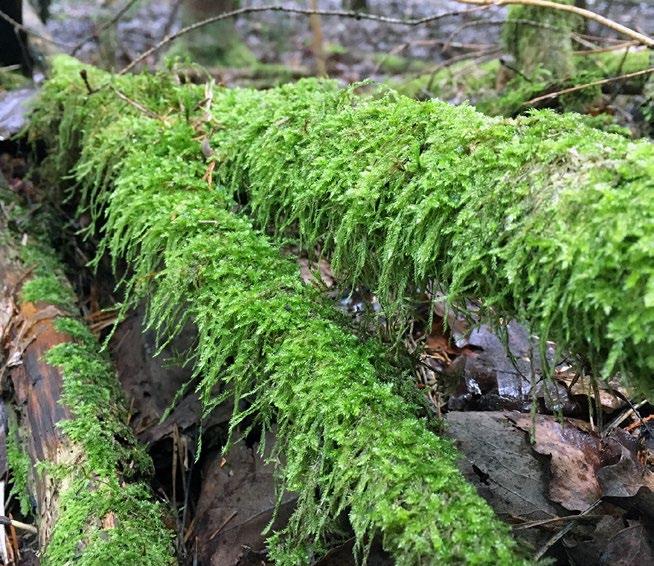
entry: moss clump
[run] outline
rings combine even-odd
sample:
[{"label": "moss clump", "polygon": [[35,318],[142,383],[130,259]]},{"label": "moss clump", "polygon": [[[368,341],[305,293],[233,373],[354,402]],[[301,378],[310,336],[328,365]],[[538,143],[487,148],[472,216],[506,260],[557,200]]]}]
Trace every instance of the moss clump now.
[{"label": "moss clump", "polygon": [[[533,75],[545,73],[552,77],[567,77],[572,76],[574,69],[573,49],[571,36],[574,29],[580,25],[581,20],[578,16],[558,10],[529,6],[514,5],[509,7],[508,17],[502,31],[502,40],[506,51],[512,55],[518,69],[533,80],[539,78]],[[559,0],[559,4],[573,5],[575,0]]]},{"label": "moss clump", "polygon": [[213,113],[222,125],[211,138],[220,181],[232,193],[244,199],[256,223],[281,237],[296,236],[303,250],[322,249],[343,282],[367,285],[380,299],[387,313],[402,312],[412,289],[436,285],[447,291],[450,302],[461,304],[470,298],[483,299],[482,314],[494,321],[502,313],[528,321],[536,333],[586,357],[598,375],[620,373],[649,392],[651,383],[654,312],[652,277],[654,210],[651,200],[654,146],[584,126],[579,116],[542,111],[514,120],[490,119],[466,107],[454,107],[438,101],[416,102],[392,95],[368,98],[313,82],[302,82],[263,93],[238,89],[214,98]]},{"label": "moss clump", "polygon": [[490,96],[496,96],[497,75],[501,67],[499,59],[493,59],[482,63],[466,61],[459,62],[431,73],[426,73],[407,81],[398,80],[388,83],[395,90],[405,96],[422,100],[436,97],[449,102],[458,103],[468,100],[473,104]]},{"label": "moss clump", "polygon": [[19,72],[0,68],[0,93],[10,90],[13,90],[29,86],[30,82],[26,77]]},{"label": "moss clump", "polygon": [[[107,91],[88,97],[74,79],[80,67],[69,60],[61,60],[40,104],[35,131],[45,133],[64,153],[79,157],[73,172],[80,195],[96,219],[103,215],[101,251],[109,252],[115,262],[124,258],[132,270],[121,282],[126,295],[125,308],[145,297],[149,302],[148,323],[166,341],[192,319],[198,328],[198,344],[194,353],[197,388],[207,412],[230,396],[234,399],[233,431],[251,417],[266,429],[276,422],[277,438],[272,460],[280,463],[280,494],[286,489],[298,493],[298,505],[287,527],[270,538],[271,554],[279,564],[307,563],[324,551],[330,534],[338,530],[338,519],[346,510],[361,552],[377,533],[400,565],[449,563],[518,564],[507,529],[456,470],[456,453],[450,442],[433,435],[415,415],[413,407],[395,393],[401,387],[387,376],[399,375],[378,343],[360,339],[347,330],[347,323],[316,291],[301,284],[295,262],[285,257],[244,218],[231,211],[236,206],[228,187],[209,185],[198,135],[202,113],[194,112],[204,93],[195,87],[172,87],[168,78],[149,78],[147,89],[141,79],[122,78],[119,87],[151,108],[169,95],[165,124],[128,109]],[[338,94],[334,84],[309,81],[301,85],[309,105],[319,95]],[[253,110],[253,92],[219,90],[222,104],[246,94],[244,112]],[[231,128],[234,117],[216,115],[207,128]],[[83,133],[82,137],[72,136],[69,127]]]},{"label": "moss clump", "polygon": [[21,295],[23,301],[36,302],[38,301],[60,306],[68,306],[71,304],[72,292],[69,287],[64,286],[59,278],[53,275],[47,275],[31,279],[23,285]]}]

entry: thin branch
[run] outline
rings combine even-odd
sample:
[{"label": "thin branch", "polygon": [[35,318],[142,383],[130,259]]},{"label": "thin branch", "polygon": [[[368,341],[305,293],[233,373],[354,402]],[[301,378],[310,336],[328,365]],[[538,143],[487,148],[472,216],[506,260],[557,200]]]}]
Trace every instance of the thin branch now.
[{"label": "thin branch", "polygon": [[639,44],[632,40],[629,41],[605,47],[597,48],[586,50],[579,50],[574,52],[575,55],[584,56],[596,54],[621,50],[629,48]]},{"label": "thin branch", "polygon": [[10,518],[6,516],[2,515],[0,518],[0,525],[11,525],[17,529],[22,530],[28,532],[32,534],[36,534],[39,532],[35,526],[18,521]]},{"label": "thin branch", "polygon": [[60,47],[69,48],[71,47],[71,45],[54,39],[50,37],[41,34],[35,30],[24,25],[15,20],[8,15],[4,12],[0,10],[0,19],[4,20],[14,27],[15,30],[19,30],[24,32],[30,35],[38,38],[48,43],[56,45]]},{"label": "thin branch", "polygon": [[614,82],[654,73],[654,67],[650,67],[650,68],[605,79],[595,81],[581,85],[568,88],[555,92],[536,97],[523,103],[523,106],[528,106],[546,100],[556,98],[562,95],[567,94],[595,86],[598,86]]},{"label": "thin branch", "polygon": [[318,10],[288,7],[277,5],[256,6],[246,7],[223,13],[195,23],[183,28],[175,33],[169,34],[154,46],[142,53],[118,73],[120,75],[125,74],[141,62],[159,50],[166,45],[180,37],[207,25],[223,20],[232,18],[251,13],[268,12],[279,12],[309,16],[340,17],[374,21],[387,24],[413,27],[430,23],[449,17],[453,17],[487,9],[491,6],[478,6],[471,9],[455,11],[413,19],[406,19],[384,16],[362,12],[335,10]]},{"label": "thin branch", "polygon": [[136,4],[140,0],[128,0],[124,6],[109,20],[104,23],[90,35],[81,40],[81,41],[72,48],[71,55],[75,55],[85,44],[99,37],[101,33],[118,22],[126,12]]},{"label": "thin branch", "polygon": [[[535,561],[539,561],[553,545],[566,535],[571,530],[575,523],[571,520],[567,525],[550,538],[539,550],[536,554],[534,558]],[[576,517],[583,517],[587,515],[602,503],[601,497]]]},{"label": "thin branch", "polygon": [[115,92],[116,96],[128,104],[132,106],[141,112],[149,118],[161,121],[165,123],[166,121],[164,117],[157,114],[143,105],[137,101],[132,99],[118,89],[112,86],[111,89]]},{"label": "thin branch", "polygon": [[489,7],[494,6],[517,5],[533,6],[567,12],[577,15],[606,27],[635,40],[651,48],[654,48],[654,39],[648,36],[638,32],[601,15],[586,9],[580,8],[574,5],[564,4],[549,0],[456,0],[464,4]]}]

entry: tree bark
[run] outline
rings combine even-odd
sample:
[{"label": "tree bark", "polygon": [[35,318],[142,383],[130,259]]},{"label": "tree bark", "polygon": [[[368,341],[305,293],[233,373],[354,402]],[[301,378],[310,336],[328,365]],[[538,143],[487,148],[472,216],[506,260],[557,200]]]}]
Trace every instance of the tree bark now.
[{"label": "tree bark", "polygon": [[[204,65],[212,65],[241,66],[251,62],[247,56],[248,51],[245,46],[240,44],[233,19],[227,19],[204,27],[187,35],[184,41],[186,48],[194,60]],[[182,24],[186,26],[220,14],[239,8],[239,0],[186,0],[182,6]]]}]

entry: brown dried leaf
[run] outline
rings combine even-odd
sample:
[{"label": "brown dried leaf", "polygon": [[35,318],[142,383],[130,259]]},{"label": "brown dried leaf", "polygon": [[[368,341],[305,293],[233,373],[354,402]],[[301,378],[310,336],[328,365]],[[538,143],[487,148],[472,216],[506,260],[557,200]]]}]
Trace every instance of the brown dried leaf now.
[{"label": "brown dried leaf", "polygon": [[[615,497],[626,498],[635,496],[643,486],[654,492],[654,475],[641,462],[636,452],[637,446],[632,437],[621,431],[616,431],[612,437],[602,439],[588,429],[588,423],[567,418],[561,423],[555,417],[546,415],[536,415],[535,440],[533,447],[536,452],[551,457],[550,467],[551,473],[549,488],[549,495],[551,500],[559,503],[569,510],[583,510],[602,497]],[[532,421],[530,415],[511,413],[509,417],[519,428],[527,432],[531,431]]]},{"label": "brown dried leaf", "polygon": [[654,491],[654,474],[644,467],[634,454],[625,446],[619,445],[620,455],[620,459],[616,464],[604,466],[597,471],[597,476],[601,486],[603,495],[609,497],[632,497],[636,495],[642,487],[647,487],[650,491]]},{"label": "brown dried leaf", "polygon": [[[602,489],[596,473],[601,466],[601,441],[597,436],[583,432],[576,426],[574,419],[564,419],[563,423],[558,422],[555,417],[547,415],[536,415],[535,424],[535,443],[533,447],[536,452],[551,457],[550,467],[551,473],[549,488],[549,496],[551,500],[559,503],[567,509],[581,511],[586,509],[602,496]],[[532,417],[526,414],[511,413],[509,418],[523,431],[530,432],[532,425]]]}]

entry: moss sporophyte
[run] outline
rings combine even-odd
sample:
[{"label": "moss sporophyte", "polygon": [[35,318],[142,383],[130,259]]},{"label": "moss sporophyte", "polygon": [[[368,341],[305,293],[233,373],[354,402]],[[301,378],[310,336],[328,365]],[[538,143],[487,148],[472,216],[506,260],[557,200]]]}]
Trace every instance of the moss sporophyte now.
[{"label": "moss sporophyte", "polygon": [[[365,285],[377,295],[389,317],[405,318],[413,291],[436,283],[446,289],[451,303],[482,298],[482,319],[506,315],[529,321],[541,338],[582,353],[607,375],[617,371],[645,389],[653,366],[654,301],[644,301],[653,285],[654,204],[651,198],[654,161],[653,146],[586,127],[577,116],[538,112],[515,120],[485,117],[469,107],[454,107],[438,101],[417,102],[387,91],[364,97],[329,81],[309,80],[265,91],[214,88],[210,116],[201,110],[204,88],[178,84],[167,74],[113,77],[87,67],[94,84],[111,83],[149,110],[146,114],[125,103],[108,88],[89,96],[79,77],[80,63],[59,57],[33,117],[32,135],[48,142],[52,153],[48,166],[60,176],[73,176],[75,196],[93,220],[90,230],[100,237],[99,254],[126,261],[131,270],[120,281],[127,309],[145,298],[149,304],[148,323],[166,343],[191,319],[198,329],[195,372],[198,392],[208,412],[231,396],[234,400],[232,431],[251,417],[265,429],[276,423],[275,460],[280,461],[280,489],[298,493],[298,505],[288,525],[269,539],[271,556],[282,565],[304,562],[322,551],[342,512],[347,511],[361,552],[376,534],[399,564],[516,564],[515,545],[504,526],[456,470],[453,445],[429,431],[387,376],[399,373],[379,342],[356,337],[320,294],[300,282],[295,262],[278,251],[278,242],[289,242],[310,253],[319,247],[344,285]],[[212,175],[201,145],[211,147]]]}]

